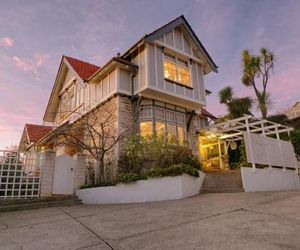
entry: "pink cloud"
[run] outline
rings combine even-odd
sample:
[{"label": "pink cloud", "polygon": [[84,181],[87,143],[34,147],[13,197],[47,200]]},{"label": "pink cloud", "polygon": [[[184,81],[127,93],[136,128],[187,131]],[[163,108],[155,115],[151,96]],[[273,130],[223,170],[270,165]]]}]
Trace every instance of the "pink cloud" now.
[{"label": "pink cloud", "polygon": [[0,46],[2,46],[6,48],[7,49],[11,47],[13,47],[14,44],[14,40],[12,38],[8,37],[4,37],[0,39]]},{"label": "pink cloud", "polygon": [[30,72],[34,74],[37,80],[38,78],[39,80],[39,68],[43,66],[49,58],[49,55],[44,53],[38,53],[32,58],[23,58],[16,56],[14,56],[13,55],[12,60],[16,67],[25,72]]}]

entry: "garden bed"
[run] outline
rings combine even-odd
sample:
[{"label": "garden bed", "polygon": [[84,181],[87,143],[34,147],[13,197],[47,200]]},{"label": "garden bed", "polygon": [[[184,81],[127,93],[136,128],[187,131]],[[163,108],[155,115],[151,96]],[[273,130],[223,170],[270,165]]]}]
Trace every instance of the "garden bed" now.
[{"label": "garden bed", "polygon": [[180,199],[197,195],[200,191],[205,175],[203,172],[199,171],[199,177],[197,178],[185,174],[177,176],[157,178],[152,178],[145,180],[140,180],[136,182],[127,184],[118,184],[114,186],[99,187],[82,189],[76,191],[76,194],[81,201],[86,204],[98,204],[121,203],[130,203],[147,202]]}]

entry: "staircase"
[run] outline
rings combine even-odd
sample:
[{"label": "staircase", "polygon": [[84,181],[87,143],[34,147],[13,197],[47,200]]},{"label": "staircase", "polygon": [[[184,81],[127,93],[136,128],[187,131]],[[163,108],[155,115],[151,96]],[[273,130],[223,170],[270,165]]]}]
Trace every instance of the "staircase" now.
[{"label": "staircase", "polygon": [[242,185],[242,181],[240,169],[236,169],[238,170],[221,171],[215,172],[206,172],[206,175],[201,189],[201,193],[227,193],[244,192],[243,186]]},{"label": "staircase", "polygon": [[0,212],[4,212],[24,210],[42,208],[48,207],[67,206],[79,204],[81,204],[81,202],[76,196],[56,195],[58,196],[53,196],[45,198],[35,199],[4,199],[0,199]]}]

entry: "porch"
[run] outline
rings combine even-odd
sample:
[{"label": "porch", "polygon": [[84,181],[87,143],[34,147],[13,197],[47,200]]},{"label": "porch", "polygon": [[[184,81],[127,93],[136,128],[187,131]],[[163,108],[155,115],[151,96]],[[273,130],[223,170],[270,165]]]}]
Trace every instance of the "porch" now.
[{"label": "porch", "polygon": [[[290,141],[290,132],[292,128],[263,119],[259,119],[249,115],[246,115],[240,118],[213,125],[204,130],[200,131],[199,139],[200,143],[200,153],[203,164],[204,171],[210,179],[215,179],[210,183],[214,183],[215,190],[220,191],[233,188],[238,191],[242,187],[246,192],[259,191],[300,190],[300,185],[298,171],[299,163],[296,158],[293,147]],[[227,176],[234,173],[240,172],[236,176],[235,180],[230,180]],[[230,186],[234,181],[237,185]],[[223,179],[229,180],[225,183]],[[223,186],[219,183],[224,182]],[[204,187],[207,181],[204,181]]]}]

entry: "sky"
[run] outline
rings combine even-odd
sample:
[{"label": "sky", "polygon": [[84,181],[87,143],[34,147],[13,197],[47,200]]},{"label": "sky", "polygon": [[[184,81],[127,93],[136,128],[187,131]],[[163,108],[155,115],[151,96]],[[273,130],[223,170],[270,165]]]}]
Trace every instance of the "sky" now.
[{"label": "sky", "polygon": [[226,114],[226,108],[218,102],[218,90],[231,84],[237,96],[253,95],[253,90],[242,85],[240,80],[242,71],[241,58],[242,50],[247,49],[256,54],[261,47],[271,48],[276,57],[275,67],[268,86],[273,102],[272,113],[280,112],[300,98],[299,86],[300,50],[300,1],[296,0],[174,0],[165,1],[161,0],[87,0],[83,1],[63,0],[1,0],[0,5],[0,149],[19,143],[25,123],[42,124],[42,120],[62,55],[68,55],[102,66],[118,52],[122,53],[145,34],[149,33],[173,19],[183,14],[211,56],[219,67],[219,73],[211,73],[205,77],[206,88],[213,92],[208,98],[207,109],[216,115]]}]

